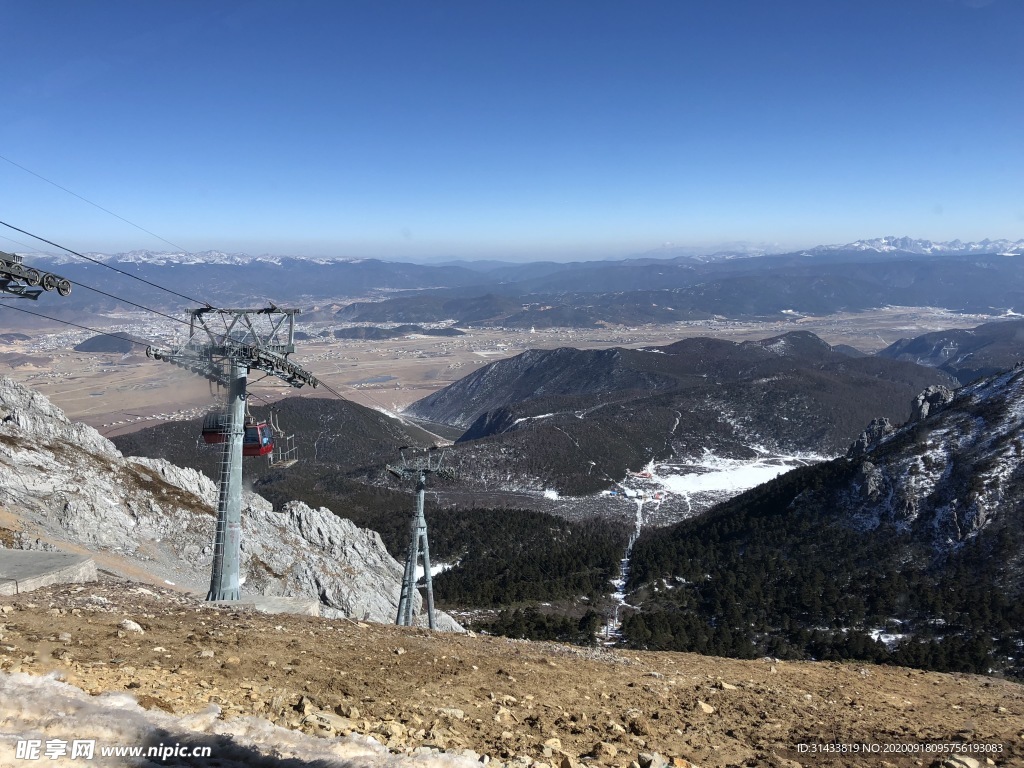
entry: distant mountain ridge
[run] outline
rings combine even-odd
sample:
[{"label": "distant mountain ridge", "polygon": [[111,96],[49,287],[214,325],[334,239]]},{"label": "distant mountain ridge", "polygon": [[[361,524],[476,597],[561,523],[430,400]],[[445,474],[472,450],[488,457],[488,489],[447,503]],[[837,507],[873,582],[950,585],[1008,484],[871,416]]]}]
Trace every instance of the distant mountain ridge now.
[{"label": "distant mountain ridge", "polygon": [[963,384],[969,384],[978,379],[1013,367],[1024,359],[1024,320],[1011,320],[983,324],[972,329],[953,329],[928,333],[911,339],[901,339],[876,354],[882,357],[913,362],[938,368],[957,378]]},{"label": "distant mountain ridge", "polygon": [[638,471],[652,459],[699,457],[709,451],[724,457],[751,458],[759,451],[791,451],[833,455],[844,451],[873,418],[881,415],[900,422],[909,416],[912,397],[930,385],[956,386],[946,373],[908,363],[871,357],[854,358],[834,350],[811,332],[793,332],[761,341],[739,343],[720,339],[690,338],[660,348],[585,350],[574,349],[534,350],[483,367],[406,408],[409,416],[464,429],[452,461],[502,468],[510,477],[529,478],[565,493],[580,494],[598,491],[630,470]]},{"label": "distant mountain ridge", "polygon": [[[936,242],[925,239],[889,235],[884,237],[863,239],[845,244],[824,244],[804,249],[788,249],[777,246],[738,244],[710,248],[693,246],[662,246],[637,255],[596,261],[591,263],[639,260],[712,260],[722,258],[754,257],[790,253],[824,253],[836,251],[873,251],[881,253],[942,254],[977,254],[988,253],[1021,255],[1024,251],[1024,238],[1017,240],[985,238],[979,241],[962,241],[958,239]],[[341,263],[357,264],[366,261],[395,262],[389,259],[350,257],[337,257],[279,254],[253,254],[207,250],[195,252],[137,249],[123,252],[86,252],[89,257],[103,262],[168,265],[173,264],[219,264],[244,265],[259,262],[279,264],[285,261],[306,261],[318,264]],[[76,263],[80,259],[67,253],[35,253],[24,256],[53,263]],[[486,261],[481,263],[486,271],[537,262],[512,262]],[[450,260],[437,265],[473,268],[477,262],[470,260]],[[412,260],[412,263],[428,265],[431,261]]]},{"label": "distant mountain ridge", "polygon": [[151,284],[127,284],[123,274],[68,258],[50,267],[39,254],[25,260],[101,292],[77,291],[55,303],[58,313],[114,311],[125,306],[116,296],[131,295],[133,303],[174,311],[187,305],[186,296],[199,296],[196,301],[224,306],[347,304],[336,311],[338,321],[376,324],[443,322],[521,328],[629,326],[722,318],[775,318],[863,311],[889,306],[924,306],[991,315],[1024,312],[1024,260],[1012,257],[1024,253],[1024,241],[994,240],[944,243],[888,237],[782,254],[724,254],[720,257],[641,258],[586,262],[502,264],[492,262],[428,265],[371,259],[317,259],[220,253],[168,254],[140,251],[109,257],[108,265]]},{"label": "distant mountain ridge", "polygon": [[1016,241],[1004,239],[973,241],[964,242],[958,239],[944,242],[934,242],[929,240],[906,237],[889,236],[880,238],[866,239],[843,245],[821,245],[807,250],[812,253],[840,250],[844,251],[855,250],[884,253],[896,252],[933,255],[940,254],[972,254],[993,253],[1003,255],[1024,255],[1024,238]]}]

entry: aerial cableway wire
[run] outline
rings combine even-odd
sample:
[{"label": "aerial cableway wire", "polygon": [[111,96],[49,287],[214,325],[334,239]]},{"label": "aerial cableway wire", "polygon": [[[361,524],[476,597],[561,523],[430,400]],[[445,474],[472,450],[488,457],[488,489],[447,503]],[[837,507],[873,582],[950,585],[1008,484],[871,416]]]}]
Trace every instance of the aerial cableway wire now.
[{"label": "aerial cableway wire", "polygon": [[[175,248],[187,253],[188,250],[177,244],[88,199],[3,155],[0,155],[0,159],[98,209]],[[98,260],[93,259],[71,249],[0,220],[2,225],[53,246],[91,262],[107,268],[194,303],[215,309],[211,303],[182,294],[150,281],[131,274]],[[106,293],[76,281],[78,285],[145,310],[168,317],[162,313]],[[391,413],[391,409],[363,390],[359,390],[384,413]],[[341,400],[350,400],[322,381],[319,385]],[[186,323],[182,319],[170,317],[177,322]]]},{"label": "aerial cableway wire", "polygon": [[124,335],[119,335],[115,333],[109,333],[68,321],[59,319],[7,303],[1,303],[0,308],[9,309],[37,316],[44,319],[63,324],[101,335],[107,336],[131,343],[135,345],[145,347],[152,346],[151,342],[142,342],[133,340]]},{"label": "aerial cableway wire", "polygon": [[0,154],[1,159],[86,203],[153,237],[186,253],[187,250],[176,244],[116,213],[92,201],[24,166]]},{"label": "aerial cableway wire", "polygon": [[193,303],[202,305],[209,308],[215,309],[210,303],[178,292],[141,277],[132,274],[97,259],[92,258],[67,247],[0,220],[1,225],[63,250],[73,255],[126,276]]},{"label": "aerial cableway wire", "polygon": [[[14,230],[22,233],[28,236],[62,249],[76,256],[80,257],[98,265],[103,266],[130,277],[194,303],[199,304],[212,309],[215,309],[211,303],[181,294],[158,284],[123,271],[101,261],[86,256],[71,249],[0,220],[0,224]],[[145,306],[103,291],[80,282],[77,280],[75,284],[81,287],[142,309],[186,325],[190,325],[187,321],[172,316]],[[320,386],[322,386],[329,392],[342,400],[347,400],[349,399],[325,383],[320,381]],[[367,399],[373,402],[382,410],[389,410],[385,406],[370,395],[366,394]],[[58,322],[65,322],[54,318],[50,318],[38,313],[33,313],[26,310],[21,310]],[[89,330],[94,330],[79,326],[75,326]],[[94,332],[101,333],[99,330]]]},{"label": "aerial cableway wire", "polygon": [[[66,325],[100,335],[106,336],[130,343],[137,346],[149,347],[154,345],[150,342],[137,341],[126,336],[115,333],[106,332],[86,326],[46,315],[6,303],[0,304],[0,308],[10,309],[29,314],[54,322]],[[270,406],[274,402],[258,394],[250,392],[248,394],[261,400]]]},{"label": "aerial cableway wire", "polygon": [[[211,309],[216,309],[211,303],[203,300],[188,296],[172,290],[153,282],[124,271],[98,260],[87,256],[67,247],[1,220],[0,225],[1,225],[58,248],[93,263],[107,268],[131,278],[196,304],[199,304]],[[188,325],[186,321],[122,298],[87,285],[76,280],[76,284],[82,287],[126,303],[146,311],[152,312],[180,323]],[[392,413],[392,409],[390,409],[364,390],[353,390],[363,393],[365,397],[373,403],[383,412],[387,414]],[[345,401],[352,402],[351,400],[321,380],[320,385],[330,393],[339,399]],[[39,313],[35,313],[24,309],[18,309],[21,311],[58,322],[65,322],[54,318],[48,317]],[[92,331],[94,330],[83,326],[79,326],[72,323],[66,323],[70,325]],[[97,205],[96,207],[102,210],[107,210]],[[120,219],[123,218],[115,214],[111,214]],[[65,190],[79,198],[75,193]],[[101,334],[104,332],[98,331],[93,331]],[[170,242],[163,239],[159,238],[165,242]],[[8,159],[0,156],[0,159]],[[103,334],[112,336],[114,334]],[[115,338],[124,338],[118,336]]]},{"label": "aerial cableway wire", "polygon": [[[97,334],[109,336],[115,338],[127,340],[134,344],[142,346],[154,346],[151,344],[144,345],[139,342],[132,341],[124,336],[105,332],[95,329],[66,321],[19,307],[15,307],[8,304],[0,304],[0,307],[6,306],[6,307],[37,316],[54,322],[61,323]],[[190,325],[187,321],[131,301],[80,282],[76,280],[75,285],[125,303],[138,308],[161,316],[181,324]],[[319,382],[321,386],[340,400],[347,401],[351,401],[332,387],[323,382]],[[368,394],[365,396],[377,405],[383,410],[389,410],[384,405]],[[208,307],[213,307],[210,303],[195,299],[190,299],[187,297],[181,296],[196,303],[202,304]],[[153,283],[149,283],[163,290],[169,290]],[[1,221],[0,224],[7,226],[12,226]],[[51,242],[43,238],[37,238],[45,242]],[[26,232],[29,236],[38,237],[38,236]],[[58,247],[64,248],[54,243],[50,243]],[[76,253],[75,252],[65,248],[65,249],[72,253]],[[11,227],[20,231],[24,231],[17,228]],[[23,242],[19,244],[25,245]],[[87,259],[90,257],[82,257]],[[174,293],[172,290],[168,292]],[[96,262],[101,264],[103,262]],[[133,277],[132,275],[127,275]]]},{"label": "aerial cableway wire", "polygon": [[[74,285],[84,289],[89,290],[102,295],[143,310],[166,318],[185,325],[190,325],[187,321],[146,306],[107,292],[84,283],[76,279]],[[10,241],[28,248],[33,248],[22,242],[4,237],[3,239]]]}]

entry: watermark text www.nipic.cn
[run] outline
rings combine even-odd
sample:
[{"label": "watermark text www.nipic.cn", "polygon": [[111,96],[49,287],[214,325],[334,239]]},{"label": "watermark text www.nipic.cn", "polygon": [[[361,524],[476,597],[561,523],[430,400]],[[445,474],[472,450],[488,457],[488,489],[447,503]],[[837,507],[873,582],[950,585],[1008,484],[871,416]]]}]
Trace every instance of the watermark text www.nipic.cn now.
[{"label": "watermark text www.nipic.cn", "polygon": [[941,742],[934,743],[862,742],[845,743],[836,742],[825,742],[821,743],[801,743],[796,745],[796,751],[800,754],[873,754],[905,754],[910,755],[975,754],[986,755],[1003,753],[1003,745],[994,743]]},{"label": "watermark text www.nipic.cn", "polygon": [[77,739],[69,741],[60,739],[29,739],[16,741],[15,759],[24,760],[57,759],[62,757],[71,759],[92,760],[97,756],[104,757],[143,757],[164,760],[174,757],[211,757],[211,748],[207,746],[192,747],[178,743],[171,745],[162,743],[151,746],[97,746],[95,739]]}]

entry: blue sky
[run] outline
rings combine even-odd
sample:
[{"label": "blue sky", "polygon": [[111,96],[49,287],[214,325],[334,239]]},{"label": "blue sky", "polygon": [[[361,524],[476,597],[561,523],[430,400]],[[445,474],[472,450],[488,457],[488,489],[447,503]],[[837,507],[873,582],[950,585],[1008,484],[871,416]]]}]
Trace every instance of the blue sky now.
[{"label": "blue sky", "polygon": [[[582,0],[347,0],[327,1],[195,0],[0,0],[3,38],[0,154],[187,249],[387,258],[604,258],[648,251],[667,243],[708,246],[739,241],[798,247],[892,234],[937,239],[1024,238],[1024,3],[1019,0],[675,0],[671,2]],[[108,251],[169,246],[0,160],[0,219],[80,249]],[[25,249],[0,238],[0,250]]]}]

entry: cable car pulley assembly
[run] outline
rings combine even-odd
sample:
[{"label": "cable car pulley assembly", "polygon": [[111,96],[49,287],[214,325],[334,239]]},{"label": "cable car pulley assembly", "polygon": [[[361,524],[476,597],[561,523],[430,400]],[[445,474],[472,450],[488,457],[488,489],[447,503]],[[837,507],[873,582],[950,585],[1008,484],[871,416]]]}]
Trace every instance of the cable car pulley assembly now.
[{"label": "cable car pulley assembly", "polygon": [[25,265],[22,256],[0,251],[0,293],[7,293],[22,298],[37,300],[43,291],[56,291],[62,296],[70,295],[72,284],[66,278]]}]

